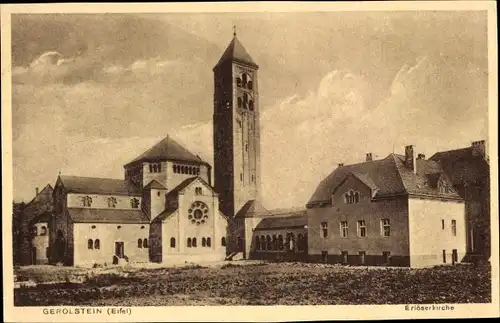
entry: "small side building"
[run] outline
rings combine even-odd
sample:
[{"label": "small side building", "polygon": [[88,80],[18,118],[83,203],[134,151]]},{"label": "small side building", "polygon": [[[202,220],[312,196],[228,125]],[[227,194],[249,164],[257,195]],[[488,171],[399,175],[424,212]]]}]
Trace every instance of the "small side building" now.
[{"label": "small side building", "polygon": [[365,162],[351,165],[340,165],[320,183],[307,205],[308,225],[308,243],[309,257],[311,261],[365,265],[383,265],[420,267],[444,264],[452,264],[463,260],[466,253],[466,222],[464,201],[459,195],[438,161],[428,160],[422,155],[415,155],[413,146],[406,146],[405,155],[391,154],[380,160],[373,160],[369,153]]},{"label": "small side building", "polygon": [[47,264],[49,261],[49,222],[52,215],[52,211],[46,211],[34,218],[30,223],[30,228],[32,236],[31,243],[32,243],[30,252],[32,264]]}]

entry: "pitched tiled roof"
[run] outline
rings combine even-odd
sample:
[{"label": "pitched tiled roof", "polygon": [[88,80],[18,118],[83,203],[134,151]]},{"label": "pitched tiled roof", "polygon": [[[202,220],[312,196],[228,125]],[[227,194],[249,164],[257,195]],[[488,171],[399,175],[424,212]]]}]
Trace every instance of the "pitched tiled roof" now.
[{"label": "pitched tiled roof", "polygon": [[440,152],[433,155],[429,160],[439,161],[445,172],[451,179],[454,185],[462,184],[466,181],[471,181],[473,182],[481,180],[489,180],[489,164],[487,160],[478,156],[473,156],[471,147],[453,150]]},{"label": "pitched tiled roof", "polygon": [[255,229],[256,231],[273,229],[286,228],[303,227],[307,225],[307,217],[304,213],[300,215],[284,216],[272,216],[264,219],[257,225]]},{"label": "pitched tiled roof", "polygon": [[131,164],[141,161],[154,161],[173,160],[190,162],[194,162],[199,164],[203,164],[210,165],[204,161],[198,156],[194,154],[185,148],[169,136],[165,137],[165,138],[146,151],[136,158],[124,166],[126,167]]},{"label": "pitched tiled roof", "polygon": [[34,218],[31,222],[32,223],[47,223],[50,221],[52,214],[53,213],[49,211],[45,211]]},{"label": "pitched tiled roof", "polygon": [[129,180],[102,178],[71,176],[61,175],[59,177],[67,192],[70,193],[102,194],[123,195],[130,195],[137,196],[141,195],[141,192],[135,184]]},{"label": "pitched tiled roof", "polygon": [[364,178],[368,177],[373,184],[378,188],[378,195],[401,194],[405,192],[404,187],[395,164],[394,154],[391,154],[383,159],[338,167],[319,184],[308,203],[321,202],[330,200],[331,195],[333,191],[344,179],[349,173],[357,174],[358,176],[362,175]]},{"label": "pitched tiled roof", "polygon": [[412,170],[405,166],[404,161],[405,157],[397,154],[390,154],[384,159],[343,166],[336,169],[320,183],[310,199],[308,205],[325,202],[329,201],[332,193],[343,181],[347,175],[351,174],[359,179],[369,187],[377,190],[374,198],[406,194],[439,196],[449,198],[460,198],[455,191],[445,195],[441,194],[437,188],[430,185],[427,176],[436,173],[443,174],[443,170],[438,162],[422,159],[416,160],[417,170],[417,174],[414,174]]},{"label": "pitched tiled roof", "polygon": [[236,214],[235,217],[242,217],[263,216],[267,216],[271,214],[266,208],[264,208],[260,202],[256,200],[248,200],[243,206]]},{"label": "pitched tiled roof", "polygon": [[144,188],[144,190],[151,189],[162,189],[166,190],[167,188],[162,184],[156,180],[152,180],[151,182],[147,184]]},{"label": "pitched tiled roof", "polygon": [[80,223],[149,223],[149,220],[147,216],[142,210],[130,209],[104,209],[82,208],[68,208],[69,214],[73,222]]},{"label": "pitched tiled roof", "polygon": [[168,193],[167,195],[170,197],[171,196],[177,195],[177,194],[188,186],[198,178],[200,178],[196,176],[187,179],[182,182]]},{"label": "pitched tiled roof", "polygon": [[224,52],[218,63],[217,63],[215,67],[219,66],[225,62],[229,61],[234,62],[232,61],[238,62],[252,66],[257,67],[258,66],[247,52],[239,40],[235,36],[230,43]]}]

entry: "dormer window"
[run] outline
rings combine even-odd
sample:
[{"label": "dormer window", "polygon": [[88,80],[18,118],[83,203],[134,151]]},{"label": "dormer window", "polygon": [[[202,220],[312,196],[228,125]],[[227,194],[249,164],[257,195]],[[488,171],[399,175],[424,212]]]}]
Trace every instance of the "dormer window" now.
[{"label": "dormer window", "polygon": [[92,202],[92,198],[90,196],[86,196],[81,198],[83,207],[91,207]]},{"label": "dormer window", "polygon": [[117,202],[116,198],[112,197],[109,197],[108,200],[108,207],[113,208],[115,208],[117,203]]},{"label": "dormer window", "polygon": [[137,209],[139,206],[139,199],[135,198],[132,198],[131,201],[131,207],[135,209]]},{"label": "dormer window", "polygon": [[360,199],[360,193],[356,191],[350,190],[348,192],[344,194],[344,201],[346,204],[350,204],[359,203]]}]

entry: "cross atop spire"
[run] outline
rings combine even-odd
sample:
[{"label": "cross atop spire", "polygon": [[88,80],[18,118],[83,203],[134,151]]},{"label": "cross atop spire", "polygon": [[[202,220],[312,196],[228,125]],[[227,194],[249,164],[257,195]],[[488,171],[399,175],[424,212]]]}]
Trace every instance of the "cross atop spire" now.
[{"label": "cross atop spire", "polygon": [[236,37],[236,27],[234,24],[233,29],[233,36]]}]

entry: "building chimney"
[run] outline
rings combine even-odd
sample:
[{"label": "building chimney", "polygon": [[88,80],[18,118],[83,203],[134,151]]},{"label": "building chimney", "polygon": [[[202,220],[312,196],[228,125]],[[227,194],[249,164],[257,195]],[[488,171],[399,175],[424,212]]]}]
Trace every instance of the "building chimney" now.
[{"label": "building chimney", "polygon": [[339,163],[338,166],[339,168],[344,166],[344,164],[343,163]]},{"label": "building chimney", "polygon": [[36,195],[34,196],[38,196],[39,192],[39,188],[37,186],[36,189]]},{"label": "building chimney", "polygon": [[474,141],[471,146],[472,148],[472,155],[476,157],[480,157],[485,158],[486,156],[486,144],[485,140],[480,140],[482,141]]},{"label": "building chimney", "polygon": [[420,152],[417,156],[418,161],[419,160],[421,160],[425,159],[425,154],[421,153]]},{"label": "building chimney", "polygon": [[366,156],[366,161],[369,162],[367,161],[372,161],[372,153],[367,153]]},{"label": "building chimney", "polygon": [[414,151],[414,146],[412,145],[410,145],[405,147],[405,163],[406,167],[410,169],[413,173],[416,173],[416,161]]}]

